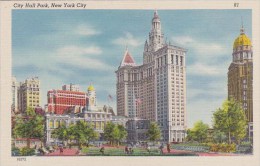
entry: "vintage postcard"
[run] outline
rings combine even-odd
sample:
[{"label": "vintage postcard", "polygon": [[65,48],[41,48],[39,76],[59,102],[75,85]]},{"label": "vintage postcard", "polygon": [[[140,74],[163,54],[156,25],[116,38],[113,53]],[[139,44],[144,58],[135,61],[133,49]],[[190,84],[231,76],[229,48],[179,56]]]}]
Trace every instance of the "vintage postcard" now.
[{"label": "vintage postcard", "polygon": [[173,1],[148,3],[143,2],[118,1],[112,4],[108,1],[36,2],[6,2],[1,5],[1,165],[102,165],[106,164],[121,165],[177,165],[217,165],[221,164],[252,165],[260,165],[259,152],[259,76],[257,72],[259,68],[259,3],[255,1],[228,2],[218,3],[213,1],[187,2]]}]

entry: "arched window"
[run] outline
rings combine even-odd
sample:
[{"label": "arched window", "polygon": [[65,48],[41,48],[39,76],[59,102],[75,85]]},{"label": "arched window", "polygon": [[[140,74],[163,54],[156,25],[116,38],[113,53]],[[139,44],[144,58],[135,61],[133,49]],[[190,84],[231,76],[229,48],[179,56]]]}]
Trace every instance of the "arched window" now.
[{"label": "arched window", "polygon": [[54,128],[54,121],[52,120],[50,120],[49,124],[49,128]]},{"label": "arched window", "polygon": [[60,126],[61,125],[62,126],[66,126],[66,124],[65,120],[61,120]]},{"label": "arched window", "polygon": [[58,128],[60,126],[60,122],[57,120],[55,123],[55,128]]}]

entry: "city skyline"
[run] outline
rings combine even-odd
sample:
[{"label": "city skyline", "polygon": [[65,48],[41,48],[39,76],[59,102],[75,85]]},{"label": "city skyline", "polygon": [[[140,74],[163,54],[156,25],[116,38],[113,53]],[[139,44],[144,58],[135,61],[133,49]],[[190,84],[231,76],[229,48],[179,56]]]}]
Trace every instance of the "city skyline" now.
[{"label": "city skyline", "polygon": [[[47,103],[47,90],[60,88],[64,84],[74,83],[80,85],[81,91],[87,91],[88,85],[92,83],[97,91],[98,101],[99,104],[107,104],[107,97],[110,93],[114,98],[113,108],[116,109],[115,104],[115,72],[120,64],[127,45],[130,53],[134,58],[137,64],[142,64],[142,55],[144,43],[148,33],[151,29],[150,25],[151,16],[154,10],[136,10],[128,11],[114,10],[107,12],[106,10],[94,11],[62,11],[14,11],[13,16],[13,75],[17,77],[18,81],[22,81],[31,76],[38,76],[41,82],[42,106]],[[241,25],[241,17],[242,15],[246,34],[251,38],[251,10],[178,10],[166,11],[159,10],[162,26],[165,36],[174,44],[188,49],[186,61],[187,61],[187,117],[188,127],[192,126],[194,122],[200,119],[207,123],[211,122],[211,113],[221,106],[222,102],[227,96],[227,69],[232,59],[232,49],[234,40],[238,36]],[[66,13],[70,13],[69,18],[65,19]],[[38,21],[40,16],[44,21]],[[30,18],[26,17],[30,14]],[[105,24],[109,21],[109,25]],[[59,80],[55,80],[58,76]],[[223,88],[223,92],[219,90]]]}]

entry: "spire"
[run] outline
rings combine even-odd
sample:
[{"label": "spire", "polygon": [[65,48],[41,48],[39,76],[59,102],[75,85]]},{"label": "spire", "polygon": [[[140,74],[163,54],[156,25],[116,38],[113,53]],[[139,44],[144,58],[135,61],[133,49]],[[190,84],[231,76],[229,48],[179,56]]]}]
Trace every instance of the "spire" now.
[{"label": "spire", "polygon": [[241,15],[241,25],[240,34],[244,34],[245,31],[243,23],[243,17]]},{"label": "spire", "polygon": [[128,50],[128,49],[127,47],[122,61],[120,65],[120,67],[125,66],[135,66],[136,65],[134,60],[132,56],[130,54]]},{"label": "spire", "polygon": [[165,41],[164,42],[163,34],[161,28],[161,24],[159,16],[157,10],[154,11],[154,16],[152,20],[152,26],[151,30],[149,34],[149,50],[151,51],[155,51],[162,47],[163,46]]},{"label": "spire", "polygon": [[154,12],[154,18],[158,18],[158,16],[159,18],[158,13],[156,9]]},{"label": "spire", "polygon": [[145,42],[144,51],[147,52],[148,50],[148,44],[147,39]]}]

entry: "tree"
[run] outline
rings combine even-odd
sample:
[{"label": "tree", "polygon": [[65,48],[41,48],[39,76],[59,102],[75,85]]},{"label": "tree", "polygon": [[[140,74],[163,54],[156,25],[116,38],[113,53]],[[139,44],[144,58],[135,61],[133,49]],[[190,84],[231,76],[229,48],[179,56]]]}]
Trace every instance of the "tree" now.
[{"label": "tree", "polygon": [[69,137],[69,133],[68,129],[65,125],[61,125],[61,126],[57,128],[52,131],[52,137],[60,140],[64,143],[64,142],[68,141]]},{"label": "tree", "polygon": [[105,127],[104,130],[104,138],[109,141],[110,145],[111,143],[111,146],[114,140],[113,135],[113,131],[115,127],[115,124],[111,122],[108,122]]},{"label": "tree", "polygon": [[16,122],[13,133],[16,138],[20,137],[21,138],[27,138],[27,148],[30,148],[30,139],[33,138],[37,138],[41,140],[43,140],[44,136],[44,119],[42,116],[38,115],[36,115],[34,111],[31,111],[34,109],[28,108],[26,111],[26,116],[17,117],[16,120]]},{"label": "tree", "polygon": [[26,116],[32,116],[32,117],[36,115],[35,111],[32,107],[28,107],[25,112]]},{"label": "tree", "polygon": [[194,131],[193,133],[191,129],[188,129],[187,132],[186,140],[189,141],[194,141],[194,137],[195,139]]},{"label": "tree", "polygon": [[81,149],[82,145],[82,144],[87,143],[87,144],[92,140],[96,140],[99,136],[99,134],[95,131],[94,130],[92,126],[86,122],[84,121],[79,121],[70,129],[74,129],[73,130],[72,134],[74,135],[74,139],[76,139],[78,143],[79,149]]},{"label": "tree", "polygon": [[151,122],[151,123],[147,132],[147,134],[148,140],[153,142],[156,141],[160,140],[161,136],[161,132],[159,127],[156,122]]},{"label": "tree", "polygon": [[234,139],[238,144],[246,135],[246,128],[247,122],[245,113],[241,107],[240,103],[236,102],[233,98],[226,100],[223,103],[222,108],[219,108],[214,112],[213,117],[214,129],[224,133],[228,138],[228,143],[231,144],[232,142],[231,138],[235,138]]},{"label": "tree", "polygon": [[127,136],[127,132],[123,125],[116,124],[109,122],[108,122],[105,127],[104,130],[104,136],[106,140],[108,140],[111,145],[115,143],[118,145],[119,145],[121,141],[125,139]]},{"label": "tree", "polygon": [[127,135],[127,132],[124,126],[119,124],[117,126],[120,132],[119,140],[120,142],[126,139]]},{"label": "tree", "polygon": [[225,142],[227,138],[226,134],[223,132],[216,130],[213,132],[213,138],[215,142],[220,143]]},{"label": "tree", "polygon": [[205,141],[207,138],[207,133],[209,128],[208,124],[203,123],[203,121],[199,120],[201,121],[198,121],[194,123],[194,127],[192,129],[188,129],[187,132],[187,140],[192,141],[205,142]]}]

